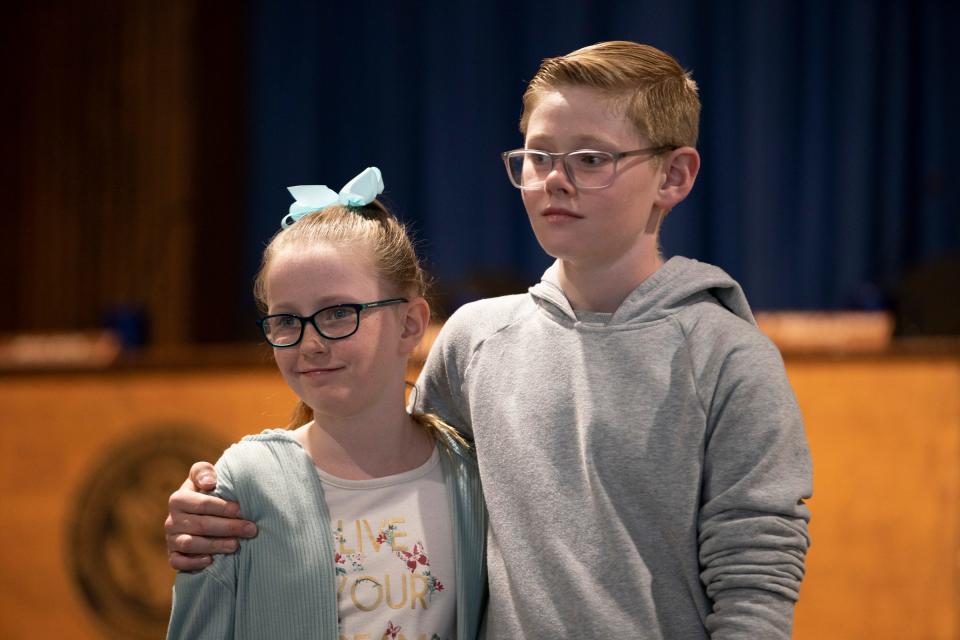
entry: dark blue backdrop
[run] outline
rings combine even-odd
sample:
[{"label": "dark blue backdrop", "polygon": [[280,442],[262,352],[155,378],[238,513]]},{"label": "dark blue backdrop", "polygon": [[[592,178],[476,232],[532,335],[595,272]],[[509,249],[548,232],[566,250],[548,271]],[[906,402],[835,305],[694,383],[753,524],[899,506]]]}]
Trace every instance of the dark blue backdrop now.
[{"label": "dark blue backdrop", "polygon": [[957,81],[959,3],[928,1],[699,2],[694,0],[577,2],[317,2],[254,0],[249,16],[251,160],[249,192],[248,267],[252,274],[261,248],[290,204],[285,185],[324,183],[336,189],[366,165],[382,168],[389,202],[414,229],[430,268],[455,304],[477,295],[476,276],[494,273],[511,288],[536,280],[548,262],[529,230],[519,197],[505,177],[498,153],[523,144],[517,129],[522,91],[543,57],[557,55],[600,40],[626,39],[649,43],[675,55],[699,83],[703,105],[700,146],[704,164],[692,196],[668,217],[662,235],[666,255],[683,254],[720,265],[741,281],[756,309],[864,308],[882,304],[905,272],[926,260],[960,250],[960,191],[957,187],[960,98]]}]

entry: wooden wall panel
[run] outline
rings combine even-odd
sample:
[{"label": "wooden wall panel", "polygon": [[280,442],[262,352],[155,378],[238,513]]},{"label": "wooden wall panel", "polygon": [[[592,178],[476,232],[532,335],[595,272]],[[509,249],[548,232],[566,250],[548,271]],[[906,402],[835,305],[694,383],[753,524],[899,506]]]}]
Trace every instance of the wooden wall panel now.
[{"label": "wooden wall panel", "polygon": [[183,319],[190,296],[190,272],[193,259],[189,199],[191,189],[193,118],[191,70],[193,3],[182,1],[160,3],[141,1],[94,4],[67,2],[38,3],[22,14],[20,26],[30,40],[28,48],[16,53],[24,82],[17,99],[25,102],[18,126],[22,127],[20,192],[19,231],[11,249],[19,254],[14,273],[24,281],[14,305],[20,329],[66,329],[99,327],[104,314],[117,304],[139,308],[149,317],[157,343],[183,342],[186,336]]},{"label": "wooden wall panel", "polygon": [[[58,331],[99,328],[117,308],[140,315],[154,344],[171,345],[201,340],[226,342],[254,335],[248,321],[254,310],[239,309],[243,301],[243,173],[245,158],[243,4],[199,3],[189,0],[108,0],[96,3],[55,0],[17,4],[4,16],[0,54],[12,94],[0,103],[0,116],[10,132],[4,139],[4,206],[0,228],[7,246],[0,254],[0,269],[7,275],[0,287],[5,306],[0,318],[0,331]],[[191,317],[221,313],[217,323],[192,323]]]},{"label": "wooden wall panel", "polygon": [[[0,637],[11,640],[33,638],[163,638],[173,574],[166,562],[162,528],[167,496],[184,479],[190,460],[167,454],[161,434],[192,442],[197,435],[196,456],[215,460],[224,445],[245,434],[284,424],[295,400],[276,371],[266,366],[239,371],[130,373],[95,375],[47,375],[0,379],[0,480],[8,489],[3,495],[4,526],[0,528],[0,563],[4,574],[0,586]],[[93,597],[84,593],[74,571],[80,552],[92,556],[86,559],[102,566],[102,582],[94,585]],[[100,481],[100,497],[112,510],[114,522],[101,527],[96,518],[103,505],[88,496],[87,488]],[[154,442],[161,463],[129,467],[128,455],[139,455]],[[98,540],[89,539],[89,527],[97,528]],[[103,614],[96,614],[98,600]]]},{"label": "wooden wall panel", "polygon": [[813,540],[797,613],[795,637],[806,640],[839,639],[955,640],[960,637],[960,359],[899,358],[888,360],[867,357],[847,361],[829,358],[788,360],[788,372],[803,410],[814,461],[815,479],[811,529]]},{"label": "wooden wall panel", "polygon": [[[220,446],[245,434],[284,424],[295,400],[269,363],[210,369],[189,368],[0,376],[0,479],[4,484],[4,526],[0,528],[0,566],[5,567],[0,589],[0,637],[14,640],[38,637],[79,638],[160,637],[173,573],[166,566],[161,529],[167,495],[184,476],[188,463],[201,456],[215,457]],[[813,541],[796,618],[795,637],[801,640],[957,640],[960,631],[960,356],[946,357],[787,357],[788,371],[804,412],[815,465],[815,497],[811,500]],[[118,610],[154,625],[141,633],[107,626],[79,585],[74,568],[82,548],[95,566],[100,562],[126,601],[100,604],[116,624],[134,625],[129,619],[117,621]],[[76,545],[88,526],[101,526],[99,538]],[[98,525],[97,513],[107,505],[115,521]],[[171,441],[194,447],[171,454]],[[101,502],[89,499],[91,486],[99,486]]]}]

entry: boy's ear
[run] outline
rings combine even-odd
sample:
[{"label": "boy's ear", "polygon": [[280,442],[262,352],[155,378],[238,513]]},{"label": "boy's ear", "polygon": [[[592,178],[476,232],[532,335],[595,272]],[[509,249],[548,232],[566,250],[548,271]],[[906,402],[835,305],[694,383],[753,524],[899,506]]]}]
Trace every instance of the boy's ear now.
[{"label": "boy's ear", "polygon": [[661,210],[668,211],[681,202],[689,193],[692,189],[700,167],[700,155],[693,147],[684,146],[674,150],[664,157],[661,169],[661,181],[656,204]]},{"label": "boy's ear", "polygon": [[430,316],[430,310],[429,305],[423,297],[419,296],[410,300],[402,317],[401,346],[404,352],[408,354],[413,351],[424,335],[428,327]]}]

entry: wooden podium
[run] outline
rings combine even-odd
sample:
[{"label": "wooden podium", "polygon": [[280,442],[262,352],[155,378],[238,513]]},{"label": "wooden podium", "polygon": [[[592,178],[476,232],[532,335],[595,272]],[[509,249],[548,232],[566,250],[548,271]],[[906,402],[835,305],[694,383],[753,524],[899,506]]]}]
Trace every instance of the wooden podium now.
[{"label": "wooden podium", "polygon": [[[216,458],[224,446],[245,434],[285,424],[295,399],[276,372],[266,349],[247,346],[195,349],[100,367],[0,372],[0,413],[4,526],[0,527],[0,560],[4,569],[0,598],[0,638],[159,638],[165,631],[173,573],[167,565],[162,529],[168,495],[183,479],[191,461]],[[952,344],[866,348],[802,349],[793,344],[785,354],[788,373],[803,409],[815,467],[811,550],[796,616],[795,637],[806,640],[956,640],[960,635],[960,347]]]}]

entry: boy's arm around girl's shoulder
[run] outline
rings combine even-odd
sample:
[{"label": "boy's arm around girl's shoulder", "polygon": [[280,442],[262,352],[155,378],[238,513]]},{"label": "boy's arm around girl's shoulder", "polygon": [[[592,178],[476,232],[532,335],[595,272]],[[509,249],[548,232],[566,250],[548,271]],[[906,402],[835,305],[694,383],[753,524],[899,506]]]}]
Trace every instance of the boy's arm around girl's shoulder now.
[{"label": "boy's arm around girl's shoulder", "polygon": [[706,624],[713,638],[790,638],[793,612],[804,573],[805,557],[810,541],[806,526],[811,515],[804,502],[812,493],[812,466],[800,412],[777,348],[752,325],[731,317],[715,326],[708,324],[687,334],[698,394],[705,416],[704,472],[699,527],[699,551],[702,580],[714,605]]},{"label": "boy's arm around girl's shoulder", "polygon": [[488,338],[514,322],[521,316],[534,308],[528,294],[517,294],[480,300],[463,305],[445,321],[431,348],[416,384],[417,392],[413,407],[418,411],[436,414],[447,422],[468,435],[472,435],[472,426],[470,422],[469,399],[465,382],[472,359]]},{"label": "boy's arm around girl's shoulder", "polygon": [[[174,583],[172,609],[167,634],[168,640],[233,638],[236,601],[236,554],[226,555],[214,555],[212,564],[203,570],[194,572],[178,572]],[[229,448],[215,465],[218,480],[214,494],[226,500],[237,501],[234,476],[227,461]]]}]

